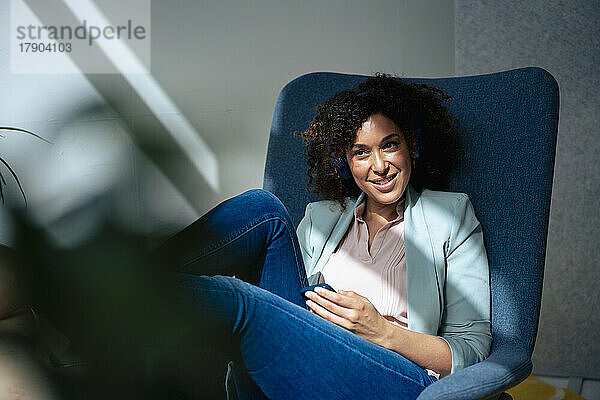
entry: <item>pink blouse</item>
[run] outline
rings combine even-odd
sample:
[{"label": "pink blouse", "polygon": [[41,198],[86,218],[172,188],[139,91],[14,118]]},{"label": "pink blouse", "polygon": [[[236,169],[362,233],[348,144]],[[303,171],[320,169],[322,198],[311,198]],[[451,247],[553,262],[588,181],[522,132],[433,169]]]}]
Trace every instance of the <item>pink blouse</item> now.
[{"label": "pink blouse", "polygon": [[391,322],[404,328],[408,327],[406,299],[406,266],[403,235],[404,231],[404,220],[403,216],[404,200],[400,200],[396,206],[397,218],[387,223],[376,233],[369,252],[368,246],[369,234],[367,225],[362,216],[365,206],[365,200],[354,209],[355,217],[346,234],[322,270],[324,280],[336,290],[351,290],[369,299],[379,313]]}]

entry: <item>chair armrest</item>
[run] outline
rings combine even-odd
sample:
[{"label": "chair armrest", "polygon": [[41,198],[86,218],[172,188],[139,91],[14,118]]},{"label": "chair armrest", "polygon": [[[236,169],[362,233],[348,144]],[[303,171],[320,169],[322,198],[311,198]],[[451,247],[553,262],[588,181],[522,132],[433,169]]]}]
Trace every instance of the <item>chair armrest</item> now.
[{"label": "chair armrest", "polygon": [[495,399],[505,390],[518,384],[529,376],[533,367],[527,350],[521,350],[504,346],[503,348],[495,349],[486,360],[456,372],[439,380],[426,388],[419,396],[417,400],[460,400]]}]

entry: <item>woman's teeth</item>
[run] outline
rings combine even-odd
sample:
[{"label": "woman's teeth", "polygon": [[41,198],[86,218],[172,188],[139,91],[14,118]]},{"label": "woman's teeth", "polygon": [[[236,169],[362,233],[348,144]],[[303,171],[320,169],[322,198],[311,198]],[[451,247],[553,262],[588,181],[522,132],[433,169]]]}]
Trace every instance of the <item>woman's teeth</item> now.
[{"label": "woman's teeth", "polygon": [[396,174],[394,174],[382,180],[376,181],[370,181],[373,183],[377,185],[381,185],[385,184],[389,182],[395,178]]}]

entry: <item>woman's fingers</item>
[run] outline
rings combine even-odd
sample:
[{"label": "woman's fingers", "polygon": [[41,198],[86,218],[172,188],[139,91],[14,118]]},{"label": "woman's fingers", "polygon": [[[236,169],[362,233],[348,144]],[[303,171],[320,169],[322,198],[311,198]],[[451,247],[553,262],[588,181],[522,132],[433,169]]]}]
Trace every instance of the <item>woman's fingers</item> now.
[{"label": "woman's fingers", "polygon": [[324,297],[312,291],[308,291],[306,294],[307,297],[327,310],[339,316],[344,317],[346,313],[347,309],[338,305]]},{"label": "woman's fingers", "polygon": [[326,309],[322,306],[316,302],[312,300],[307,300],[306,303],[313,312],[325,319],[347,329],[351,328],[348,320],[333,313]]},{"label": "woman's fingers", "polygon": [[344,293],[344,294],[334,292],[320,287],[316,287],[315,292],[320,296],[328,300],[333,303],[346,308],[354,308],[356,305],[356,300],[349,296]]}]

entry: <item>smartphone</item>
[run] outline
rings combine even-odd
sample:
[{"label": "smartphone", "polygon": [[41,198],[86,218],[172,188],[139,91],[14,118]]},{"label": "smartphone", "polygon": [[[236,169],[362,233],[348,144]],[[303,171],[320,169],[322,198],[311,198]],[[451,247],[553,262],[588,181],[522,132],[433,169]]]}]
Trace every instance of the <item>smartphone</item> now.
[{"label": "smartphone", "polygon": [[331,286],[326,283],[320,283],[318,284],[312,285],[305,287],[300,290],[301,295],[305,296],[305,293],[308,291],[312,291],[317,287],[321,287],[331,291],[336,292]]}]

